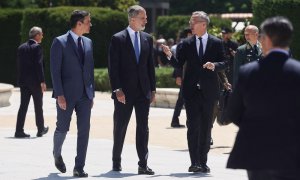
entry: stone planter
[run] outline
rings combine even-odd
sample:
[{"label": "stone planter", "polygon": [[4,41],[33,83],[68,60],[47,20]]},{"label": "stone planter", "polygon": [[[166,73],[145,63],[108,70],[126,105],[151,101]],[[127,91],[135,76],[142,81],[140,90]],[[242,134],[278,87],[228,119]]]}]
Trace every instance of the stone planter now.
[{"label": "stone planter", "polygon": [[0,83],[0,107],[1,107],[9,106],[10,105],[9,98],[11,97],[13,88],[14,88],[14,86],[9,84]]}]

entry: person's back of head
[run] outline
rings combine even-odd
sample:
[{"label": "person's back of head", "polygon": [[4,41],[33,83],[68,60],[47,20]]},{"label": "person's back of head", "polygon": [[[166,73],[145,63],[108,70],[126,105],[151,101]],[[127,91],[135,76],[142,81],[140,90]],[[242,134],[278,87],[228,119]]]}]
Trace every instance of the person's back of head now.
[{"label": "person's back of head", "polygon": [[262,36],[266,36],[270,38],[271,44],[272,42],[273,47],[283,48],[287,48],[290,44],[292,40],[293,27],[292,24],[287,18],[279,16],[275,16],[277,17],[272,17],[267,19],[262,23],[260,27],[262,35]]}]

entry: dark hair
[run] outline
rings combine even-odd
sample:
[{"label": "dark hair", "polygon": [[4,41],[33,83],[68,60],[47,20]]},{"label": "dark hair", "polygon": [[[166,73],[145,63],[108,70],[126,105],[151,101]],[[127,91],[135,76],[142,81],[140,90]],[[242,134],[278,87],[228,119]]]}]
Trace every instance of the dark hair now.
[{"label": "dark hair", "polygon": [[275,16],[277,17],[272,17],[267,19],[260,25],[261,33],[267,35],[270,39],[274,47],[288,47],[290,44],[292,40],[293,27],[291,23],[287,18],[279,16]]},{"label": "dark hair", "polygon": [[90,13],[86,11],[82,10],[74,10],[71,15],[70,20],[70,24],[71,28],[75,28],[78,21],[83,22],[85,17],[90,15]]},{"label": "dark hair", "polygon": [[192,32],[190,28],[185,28],[184,30],[180,32],[179,38],[184,39],[182,38],[187,38],[188,34],[190,33],[191,35]]}]

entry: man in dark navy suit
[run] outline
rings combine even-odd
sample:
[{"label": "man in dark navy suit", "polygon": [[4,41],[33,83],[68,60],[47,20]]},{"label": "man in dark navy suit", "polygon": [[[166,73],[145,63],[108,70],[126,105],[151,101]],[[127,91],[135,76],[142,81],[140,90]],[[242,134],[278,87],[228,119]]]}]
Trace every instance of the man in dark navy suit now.
[{"label": "man in dark navy suit", "polygon": [[24,125],[27,111],[31,96],[33,97],[34,106],[35,112],[36,125],[38,129],[37,137],[41,137],[48,132],[49,127],[44,127],[43,107],[43,93],[46,89],[46,86],[44,74],[43,51],[41,45],[38,43],[41,43],[43,37],[43,33],[41,28],[35,26],[30,29],[29,34],[29,40],[18,47],[18,59],[17,63],[18,67],[18,83],[20,87],[21,95],[21,102],[20,107],[18,113],[16,126],[15,137],[18,138],[23,138],[30,137],[30,135],[24,132]]},{"label": "man in dark navy suit", "polygon": [[239,131],[236,137],[236,140],[228,161],[227,167],[237,169],[246,169],[250,180],[298,180],[300,167],[300,133],[299,129],[300,125],[300,116],[299,112],[300,106],[300,63],[294,59],[290,58],[289,47],[292,39],[293,27],[290,21],[283,17],[273,17],[265,20],[260,27],[261,31],[261,41],[264,58],[259,61],[255,61],[241,67],[237,83],[229,102],[228,113],[228,118],[239,127]]},{"label": "man in dark navy suit", "polygon": [[50,59],[51,73],[53,85],[53,97],[56,98],[57,116],[56,129],[54,135],[54,146],[53,153],[57,169],[63,173],[67,171],[61,155],[62,146],[70,126],[71,117],[74,110],[75,110],[77,117],[77,127],[78,131],[77,136],[77,155],[75,159],[75,166],[73,170],[73,176],[78,177],[88,177],[88,174],[84,170],[89,137],[91,109],[93,105],[94,91],[94,68],[93,49],[92,40],[82,35],[90,32],[91,22],[90,13],[82,10],[76,10],[71,14],[70,23],[72,29],[65,34],[55,38],[53,41],[51,48]]},{"label": "man in dark navy suit", "polygon": [[109,67],[108,67],[113,99],[115,108],[113,117],[114,121],[114,128],[113,133],[114,137],[113,154],[113,171],[121,171],[121,155],[127,128],[134,106],[136,117],[136,146],[139,159],[138,166],[138,174],[147,174],[152,175],[155,173],[147,166],[148,152],[148,140],[149,136],[148,119],[150,104],[154,99],[156,87],[155,80],[155,71],[153,61],[153,40],[151,36],[143,31],[147,22],[147,17],[145,9],[137,4],[128,8],[128,16],[129,26],[122,31],[117,33],[112,37],[109,50]]},{"label": "man in dark navy suit", "polygon": [[177,57],[173,56],[168,47],[163,45],[164,51],[170,60],[171,64],[181,69],[186,61],[185,79],[184,77],[182,88],[183,96],[184,97],[187,116],[187,129],[188,127],[187,135],[189,151],[191,161],[191,165],[188,170],[190,172],[202,172],[206,173],[210,172],[210,168],[207,165],[207,155],[210,148],[212,122],[213,108],[219,97],[219,84],[217,72],[225,69],[225,54],[223,45],[221,40],[207,33],[207,30],[210,20],[207,14],[202,11],[197,11],[192,14],[189,23],[194,36],[188,38],[183,41],[180,47],[177,51]]}]

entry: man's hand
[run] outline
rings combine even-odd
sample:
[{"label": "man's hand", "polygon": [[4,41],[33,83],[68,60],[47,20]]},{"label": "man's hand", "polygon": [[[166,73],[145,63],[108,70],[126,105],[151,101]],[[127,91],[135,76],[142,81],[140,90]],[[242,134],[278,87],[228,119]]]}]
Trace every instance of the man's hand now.
[{"label": "man's hand", "polygon": [[204,64],[203,67],[204,68],[214,71],[215,69],[215,67],[214,63],[210,62],[208,62]]},{"label": "man's hand", "polygon": [[171,58],[172,54],[169,47],[166,45],[162,44],[161,46],[163,50],[163,51],[166,55],[168,58],[169,60]]},{"label": "man's hand", "polygon": [[176,77],[176,84],[179,86],[181,86],[182,82],[182,78],[180,77]]},{"label": "man's hand", "polygon": [[47,83],[43,82],[41,84],[41,89],[43,94],[44,92],[45,90],[46,92],[47,86],[46,88],[46,84]]},{"label": "man's hand", "polygon": [[124,104],[126,104],[126,100],[125,95],[121,89],[115,92],[116,94],[116,96],[118,101]]},{"label": "man's hand", "polygon": [[157,92],[153,91],[151,92],[151,96],[150,103],[151,103],[155,101],[155,93]]},{"label": "man's hand", "polygon": [[59,106],[61,109],[66,110],[67,104],[64,96],[58,96],[57,98],[57,102]]},{"label": "man's hand", "polygon": [[91,105],[91,109],[92,109],[94,104],[94,100],[92,100]]},{"label": "man's hand", "polygon": [[226,90],[231,90],[232,89],[232,85],[228,82],[223,84],[225,85],[224,86]]}]

